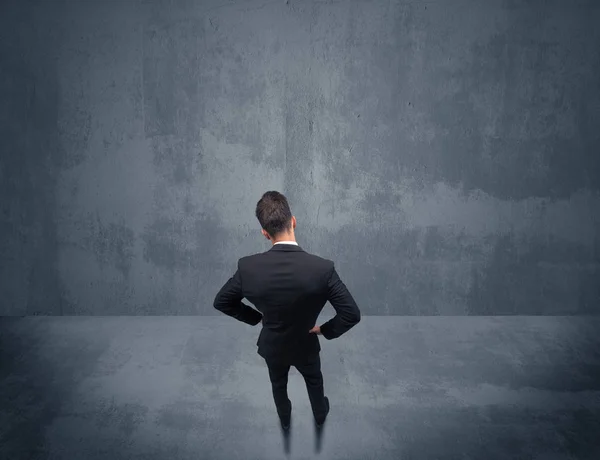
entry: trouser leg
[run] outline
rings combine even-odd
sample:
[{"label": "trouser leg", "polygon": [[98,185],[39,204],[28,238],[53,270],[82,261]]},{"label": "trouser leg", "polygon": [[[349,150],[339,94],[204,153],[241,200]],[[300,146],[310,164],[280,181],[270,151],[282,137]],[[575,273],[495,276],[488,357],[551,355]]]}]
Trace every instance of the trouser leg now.
[{"label": "trouser leg", "polygon": [[272,362],[267,362],[272,388],[273,397],[279,417],[284,421],[288,420],[291,414],[291,401],[289,400],[287,390],[288,376],[290,365],[288,364]]},{"label": "trouser leg", "polygon": [[321,370],[320,354],[315,354],[301,361],[294,364],[294,365],[304,378],[313,414],[316,420],[320,420],[324,418],[327,412],[326,402],[325,402],[323,378]]}]

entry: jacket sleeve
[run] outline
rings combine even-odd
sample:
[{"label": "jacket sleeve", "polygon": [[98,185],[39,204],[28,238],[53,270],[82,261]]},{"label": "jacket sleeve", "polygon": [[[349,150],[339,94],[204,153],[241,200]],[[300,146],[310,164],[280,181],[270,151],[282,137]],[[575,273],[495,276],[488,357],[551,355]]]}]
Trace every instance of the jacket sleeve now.
[{"label": "jacket sleeve", "polygon": [[336,270],[334,265],[329,276],[328,287],[328,300],[336,311],[336,315],[330,320],[323,324],[320,329],[322,334],[325,339],[329,340],[337,338],[359,323],[361,318],[361,313],[355,301],[347,288],[340,278]]},{"label": "jacket sleeve", "polygon": [[214,308],[225,314],[250,325],[257,325],[262,319],[262,314],[248,305],[242,302],[243,296],[241,277],[238,262],[238,268],[233,276],[225,283],[216,296],[213,304]]}]

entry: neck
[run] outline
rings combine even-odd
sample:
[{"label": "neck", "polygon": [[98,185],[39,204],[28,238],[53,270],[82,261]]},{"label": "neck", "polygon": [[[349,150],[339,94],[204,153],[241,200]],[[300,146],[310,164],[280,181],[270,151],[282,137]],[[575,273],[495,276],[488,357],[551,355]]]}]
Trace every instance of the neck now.
[{"label": "neck", "polygon": [[288,234],[284,235],[278,235],[276,239],[271,239],[271,241],[273,245],[278,242],[285,241],[292,241],[296,242],[295,236],[292,234]]}]

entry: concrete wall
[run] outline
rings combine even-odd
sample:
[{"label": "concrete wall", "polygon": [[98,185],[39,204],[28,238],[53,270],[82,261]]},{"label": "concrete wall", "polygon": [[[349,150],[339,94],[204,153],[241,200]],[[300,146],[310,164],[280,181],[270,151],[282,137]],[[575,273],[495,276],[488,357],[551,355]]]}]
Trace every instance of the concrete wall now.
[{"label": "concrete wall", "polygon": [[257,199],[269,188],[287,193],[298,221],[297,239],[306,250],[336,260],[339,271],[366,315],[571,315],[600,313],[600,3],[592,1],[536,1],[464,0],[448,2],[348,1],[82,1],[22,2],[11,0],[0,5],[0,153],[0,314],[8,315],[216,314],[211,303],[220,285],[232,274],[238,257],[268,249],[253,214]]}]

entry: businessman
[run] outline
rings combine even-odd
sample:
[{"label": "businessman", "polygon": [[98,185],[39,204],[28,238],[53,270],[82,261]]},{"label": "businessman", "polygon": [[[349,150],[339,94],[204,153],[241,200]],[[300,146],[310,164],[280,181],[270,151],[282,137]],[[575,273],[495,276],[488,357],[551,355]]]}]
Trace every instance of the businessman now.
[{"label": "businessman", "polygon": [[[319,334],[328,340],[338,338],[359,322],[361,317],[360,311],[355,301],[336,271],[334,262],[306,252],[297,244],[295,237],[296,219],[292,214],[285,196],[275,191],[267,191],[256,205],[256,216],[262,228],[262,235],[273,244],[271,250],[239,259],[236,271],[217,294],[213,304],[216,309],[247,324],[256,325],[262,321],[262,328],[257,343],[259,355],[266,360],[276,407],[283,430],[289,430],[292,406],[287,393],[288,373],[291,366],[296,367],[305,381],[313,414],[317,428],[323,425],[330,409],[329,400],[324,394],[323,378],[321,371]],[[336,311],[335,317],[320,326],[316,325],[317,318],[328,300]],[[258,311],[243,302],[244,297],[255,305]]]}]

